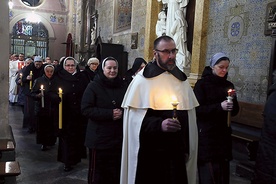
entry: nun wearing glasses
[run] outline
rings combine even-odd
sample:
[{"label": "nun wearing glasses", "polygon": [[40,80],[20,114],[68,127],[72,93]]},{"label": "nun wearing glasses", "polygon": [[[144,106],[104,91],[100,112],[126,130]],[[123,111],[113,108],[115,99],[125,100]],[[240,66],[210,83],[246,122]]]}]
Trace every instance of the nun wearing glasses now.
[{"label": "nun wearing glasses", "polygon": [[86,158],[86,149],[84,145],[84,136],[87,123],[87,119],[81,114],[81,100],[85,89],[89,82],[86,77],[84,73],[79,70],[78,66],[78,62],[72,57],[68,57],[63,60],[62,64],[63,68],[58,71],[56,75],[57,81],[57,86],[62,89],[62,129],[60,129],[59,134],[58,157],[58,161],[64,163],[64,171],[69,171],[73,169],[73,166],[80,162],[82,158]]}]

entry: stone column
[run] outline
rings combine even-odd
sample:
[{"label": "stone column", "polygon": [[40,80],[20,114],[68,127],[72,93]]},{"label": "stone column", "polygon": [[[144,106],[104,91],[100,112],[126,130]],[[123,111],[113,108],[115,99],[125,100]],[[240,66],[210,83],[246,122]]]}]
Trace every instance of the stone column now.
[{"label": "stone column", "polygon": [[62,52],[59,50],[55,50],[55,46],[54,48],[56,38],[52,37],[49,37],[49,51],[48,56],[50,56],[53,62],[54,56],[59,55],[55,53],[58,52]]},{"label": "stone column", "polygon": [[10,44],[9,33],[9,13],[8,0],[4,0],[1,4],[0,9],[0,38],[1,42],[0,57],[0,88],[1,89],[0,96],[0,139],[12,139],[12,134],[9,127],[8,120],[8,109],[9,101],[8,97],[9,81],[9,48]]},{"label": "stone column", "polygon": [[197,80],[201,78],[201,75],[204,69],[206,61],[207,41],[208,26],[209,12],[209,0],[197,0],[196,2],[195,11],[194,28],[192,52],[191,71],[189,78],[189,79],[191,86],[194,86]]},{"label": "stone column", "polygon": [[155,28],[157,20],[158,20],[158,14],[160,11],[162,7],[162,2],[158,2],[157,0],[148,0],[147,3],[147,9],[146,22],[145,35],[144,54],[144,58],[147,62],[148,61],[152,60],[153,56],[153,43],[156,38]]}]

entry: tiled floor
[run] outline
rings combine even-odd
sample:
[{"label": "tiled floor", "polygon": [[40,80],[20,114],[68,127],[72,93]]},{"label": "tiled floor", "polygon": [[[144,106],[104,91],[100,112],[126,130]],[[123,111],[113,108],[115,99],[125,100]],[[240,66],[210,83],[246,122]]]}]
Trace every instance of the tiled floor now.
[{"label": "tiled floor", "polygon": [[[81,163],[77,164],[72,171],[68,172],[63,172],[63,164],[57,161],[57,145],[53,146],[50,150],[44,151],[40,150],[41,145],[36,144],[35,138],[35,134],[29,134],[26,129],[22,129],[22,113],[20,107],[15,105],[13,106],[9,105],[9,123],[12,127],[16,143],[16,160],[19,161],[21,169],[21,174],[17,178],[17,183],[20,184],[83,184],[87,183],[88,161],[87,159],[83,159]],[[231,179],[230,184],[250,184],[250,181],[244,178],[239,177],[235,175],[235,169],[236,163],[234,160],[231,164]]]}]

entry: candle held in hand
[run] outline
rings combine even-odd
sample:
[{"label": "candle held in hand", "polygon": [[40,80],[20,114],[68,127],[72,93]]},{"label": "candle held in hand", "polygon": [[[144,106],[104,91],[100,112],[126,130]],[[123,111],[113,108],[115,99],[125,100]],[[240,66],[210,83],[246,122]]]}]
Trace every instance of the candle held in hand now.
[{"label": "candle held in hand", "polygon": [[[227,101],[230,102],[232,102],[233,96],[232,98],[231,94],[233,91],[234,90],[230,89],[228,91]],[[228,111],[227,123],[228,127],[230,127],[231,121],[231,111]]]},{"label": "candle held in hand", "polygon": [[31,91],[32,87],[32,76],[33,74],[31,70],[29,76],[31,76],[30,84],[29,88]]},{"label": "candle held in hand", "polygon": [[41,97],[41,105],[43,109],[44,107],[44,87],[42,84],[40,89],[41,93],[42,96]]},{"label": "candle held in hand", "polygon": [[59,88],[59,95],[61,102],[60,100],[59,107],[59,129],[62,129],[62,92],[63,92],[61,88]]},{"label": "candle held in hand", "polygon": [[180,103],[176,100],[178,99],[174,96],[172,96],[172,102],[171,103],[173,107],[173,119],[177,119],[177,112],[176,114],[177,110],[177,105]]}]

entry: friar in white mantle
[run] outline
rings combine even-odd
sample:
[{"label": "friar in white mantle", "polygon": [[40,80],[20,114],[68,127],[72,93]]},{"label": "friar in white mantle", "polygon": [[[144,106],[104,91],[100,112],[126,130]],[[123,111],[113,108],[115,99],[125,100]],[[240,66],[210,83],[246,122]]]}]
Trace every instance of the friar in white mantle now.
[{"label": "friar in white mantle", "polygon": [[[199,105],[185,74],[176,67],[175,58],[176,60],[176,46],[174,40],[168,36],[160,36],[154,42],[154,61],[148,63],[136,76],[130,84],[124,98],[122,105],[124,109],[124,132],[121,171],[121,184],[139,184],[152,183],[165,184],[169,183],[178,184],[196,184],[197,153],[198,139],[198,135],[196,121],[195,107]],[[172,102],[178,104],[176,112],[176,117],[173,118],[174,114]]]}]

